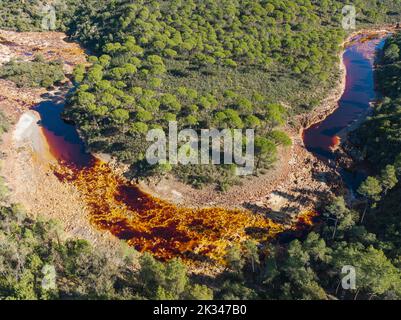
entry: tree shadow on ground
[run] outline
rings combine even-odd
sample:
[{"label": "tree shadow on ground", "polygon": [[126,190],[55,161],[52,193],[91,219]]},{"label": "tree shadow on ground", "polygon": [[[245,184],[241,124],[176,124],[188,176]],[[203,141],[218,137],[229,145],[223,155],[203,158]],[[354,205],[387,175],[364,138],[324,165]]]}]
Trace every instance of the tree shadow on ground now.
[{"label": "tree shadow on ground", "polygon": [[271,219],[274,222],[280,224],[285,224],[290,223],[291,219],[291,215],[290,212],[292,212],[296,209],[293,207],[285,207],[283,210],[279,211],[275,211],[267,207],[251,203],[247,203],[243,206],[250,211],[256,214],[262,215],[267,218]]}]

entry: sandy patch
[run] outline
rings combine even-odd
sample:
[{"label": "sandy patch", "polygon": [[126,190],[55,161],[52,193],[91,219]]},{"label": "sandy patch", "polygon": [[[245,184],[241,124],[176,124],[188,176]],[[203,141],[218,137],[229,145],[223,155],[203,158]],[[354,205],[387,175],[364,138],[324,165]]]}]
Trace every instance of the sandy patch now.
[{"label": "sandy patch", "polygon": [[12,58],[16,58],[24,60],[30,60],[37,54],[41,54],[48,60],[54,60],[61,59],[64,63],[64,68],[67,73],[71,73],[75,65],[82,63],[86,63],[85,52],[77,43],[66,42],[65,40],[67,37],[64,33],[58,32],[17,32],[4,30],[0,30],[0,61],[8,61]]},{"label": "sandy patch", "polygon": [[[73,186],[60,182],[53,173],[52,165],[55,161],[49,153],[45,156],[41,148],[46,147],[41,130],[36,121],[28,122],[31,115],[24,115],[20,126],[4,136],[2,150],[5,154],[1,174],[5,177],[10,189],[10,203],[21,203],[33,217],[43,217],[57,220],[61,225],[66,237],[77,237],[85,239],[98,246],[115,246],[120,242],[108,233],[99,231],[90,224],[88,211],[80,194]],[[23,132],[22,125],[26,128]]]}]

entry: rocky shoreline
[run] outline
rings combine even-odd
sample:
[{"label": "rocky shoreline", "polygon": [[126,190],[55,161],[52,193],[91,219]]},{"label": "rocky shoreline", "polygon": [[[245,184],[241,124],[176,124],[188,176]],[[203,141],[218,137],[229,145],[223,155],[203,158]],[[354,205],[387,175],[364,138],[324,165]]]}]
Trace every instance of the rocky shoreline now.
[{"label": "rocky shoreline", "polygon": [[343,188],[341,178],[334,168],[316,158],[305,149],[303,138],[303,131],[315,124],[320,122],[337,109],[337,103],[345,90],[346,80],[346,69],[342,59],[341,51],[339,67],[339,81],[332,91],[319,106],[309,113],[297,116],[294,123],[298,124],[294,127],[287,126],[286,130],[294,142],[289,150],[280,150],[279,164],[267,174],[252,178],[240,186],[234,186],[224,193],[216,192],[213,186],[208,186],[201,190],[195,189],[178,181],[170,176],[157,182],[141,182],[139,186],[144,191],[158,198],[172,202],[177,205],[185,207],[193,207],[198,208],[216,206],[227,208],[239,208],[251,210],[258,212],[267,212],[281,220],[295,219],[297,215],[303,212],[316,209],[322,200],[321,196],[325,194],[324,200],[336,193],[342,192]]},{"label": "rocky shoreline", "polygon": [[[278,166],[267,174],[252,178],[241,186],[234,186],[229,191],[222,193],[215,191],[213,187],[208,187],[202,190],[196,190],[170,177],[165,179],[158,183],[140,183],[139,187],[145,192],[157,198],[169,201],[179,206],[195,208],[218,207],[230,209],[237,208],[245,209],[264,214],[275,221],[289,223],[304,212],[315,210],[335,194],[345,194],[345,188],[338,170],[340,162],[329,165],[316,158],[306,150],[303,140],[303,131],[312,125],[320,122],[337,109],[337,103],[345,90],[346,78],[346,68],[341,58],[339,68],[340,76],[337,84],[329,95],[324,100],[321,105],[306,115],[300,115],[294,121],[300,125],[286,128],[293,140],[292,148],[280,150],[280,162]],[[23,40],[21,44],[12,47],[13,55],[24,55],[23,46],[27,45],[31,49],[39,48],[50,56],[56,51],[48,48],[55,44],[57,48],[61,48],[57,41],[63,41],[63,34],[52,35],[46,34],[45,41],[41,44],[39,40],[30,43],[25,37],[16,37],[16,33],[5,32],[15,42],[17,38]],[[41,91],[35,92],[30,91],[26,102],[16,104],[17,108],[12,107],[12,103],[1,103],[9,114],[14,113],[15,119],[31,106],[40,100]],[[2,98],[18,102],[15,97],[21,96],[20,90],[13,96],[12,85],[3,81],[0,85],[11,87],[7,90],[8,96]],[[72,66],[77,62],[77,57],[71,54],[78,51],[77,45],[67,44],[74,47],[66,50],[67,56],[74,59],[65,65]],[[361,30],[350,35],[344,45],[351,39],[360,33],[381,32]],[[123,173],[123,167],[111,161],[111,165],[115,168],[117,173]],[[6,48],[3,55],[10,54],[10,49]],[[33,34],[27,36],[34,39]],[[35,207],[34,211],[40,210]],[[0,30],[0,35],[4,34]]]},{"label": "rocky shoreline", "polygon": [[[56,220],[60,222],[63,231],[62,238],[76,237],[88,240],[95,246],[103,247],[118,248],[120,241],[110,234],[98,230],[91,225],[88,211],[80,194],[74,186],[63,183],[54,175],[51,165],[55,161],[49,150],[39,123],[40,117],[36,111],[31,110],[32,107],[47,99],[44,95],[49,92],[45,89],[19,88],[12,82],[0,79],[0,108],[12,124],[10,131],[3,135],[1,142],[2,157],[1,176],[4,177],[10,190],[9,202],[22,204],[30,216]],[[70,73],[75,64],[86,62],[84,51],[77,44],[64,41],[65,34],[55,32],[37,33],[33,32],[25,33],[0,30],[0,64],[7,62],[12,58],[19,58],[25,60],[31,59],[35,53],[42,53],[45,58],[50,60],[59,58],[63,60],[66,73]]]},{"label": "rocky shoreline", "polygon": [[[303,140],[303,131],[322,121],[336,110],[339,102],[345,90],[346,80],[346,68],[342,58],[343,52],[341,50],[339,69],[340,76],[337,84],[332,91],[317,108],[307,114],[299,115],[294,122],[298,124],[297,128],[288,127],[287,131],[293,139],[293,145],[289,151],[281,150],[280,165],[266,175],[252,178],[241,186],[235,186],[223,193],[216,192],[211,186],[201,190],[196,190],[179,182],[170,176],[157,183],[141,183],[140,188],[153,196],[172,202],[180,206],[201,207],[219,206],[226,208],[243,208],[259,212],[267,212],[278,219],[285,220],[289,218],[295,219],[299,213],[318,208],[334,195],[347,195],[348,191],[339,173],[341,167],[349,168],[355,165],[342,147],[335,151],[339,156],[337,162],[328,164],[316,158],[306,150]],[[344,48],[358,35],[372,36],[390,32],[393,28],[389,26],[380,26],[375,29],[362,29],[351,33],[343,43]],[[348,133],[358,125],[367,117],[368,113],[355,124],[341,133],[340,143],[346,146]]]}]

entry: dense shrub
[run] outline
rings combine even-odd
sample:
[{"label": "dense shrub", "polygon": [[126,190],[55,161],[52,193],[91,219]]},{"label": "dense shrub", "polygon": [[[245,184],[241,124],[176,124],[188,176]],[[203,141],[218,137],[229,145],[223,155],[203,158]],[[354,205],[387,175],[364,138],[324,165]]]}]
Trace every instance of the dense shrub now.
[{"label": "dense shrub", "polygon": [[50,87],[65,78],[63,70],[63,65],[61,61],[53,61],[47,62],[40,56],[36,56],[33,61],[23,61],[13,60],[0,67],[0,77],[15,82],[20,87]]}]

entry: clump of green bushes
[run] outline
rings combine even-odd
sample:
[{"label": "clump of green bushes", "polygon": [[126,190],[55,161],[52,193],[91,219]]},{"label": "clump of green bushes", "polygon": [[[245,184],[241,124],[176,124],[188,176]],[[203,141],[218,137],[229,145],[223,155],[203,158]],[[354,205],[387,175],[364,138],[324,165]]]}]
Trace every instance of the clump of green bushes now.
[{"label": "clump of green bushes", "polygon": [[65,77],[63,70],[63,66],[62,62],[58,60],[52,61],[46,61],[42,55],[36,55],[32,61],[24,61],[12,60],[0,68],[0,78],[6,79],[15,82],[18,87],[42,87],[47,88],[64,79]]}]

